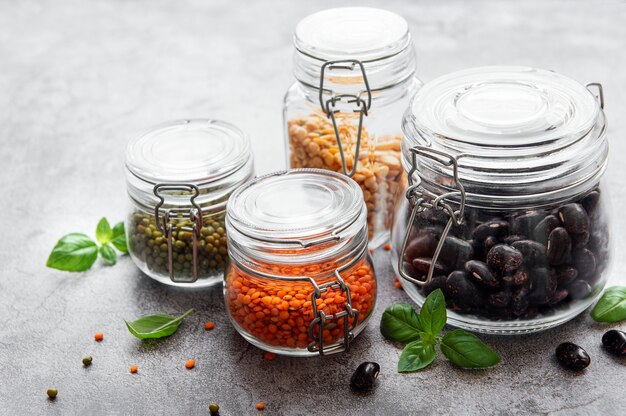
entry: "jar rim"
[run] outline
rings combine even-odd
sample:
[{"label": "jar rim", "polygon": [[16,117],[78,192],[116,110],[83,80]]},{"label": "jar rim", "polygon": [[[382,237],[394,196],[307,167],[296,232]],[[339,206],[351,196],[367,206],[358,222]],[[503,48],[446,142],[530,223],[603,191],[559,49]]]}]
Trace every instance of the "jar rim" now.
[{"label": "jar rim", "polygon": [[[541,202],[546,204],[582,193],[594,186],[605,171],[608,160],[607,122],[600,102],[589,89],[576,81],[551,71],[525,67],[496,66],[472,68],[445,75],[426,84],[413,98],[403,118],[404,138],[402,144],[404,169],[409,172],[413,163],[411,149],[422,146],[448,154],[457,160],[459,178],[466,191],[468,205],[498,208],[519,208]],[[452,168],[425,157],[417,156],[417,179],[426,187],[454,191]]]}]

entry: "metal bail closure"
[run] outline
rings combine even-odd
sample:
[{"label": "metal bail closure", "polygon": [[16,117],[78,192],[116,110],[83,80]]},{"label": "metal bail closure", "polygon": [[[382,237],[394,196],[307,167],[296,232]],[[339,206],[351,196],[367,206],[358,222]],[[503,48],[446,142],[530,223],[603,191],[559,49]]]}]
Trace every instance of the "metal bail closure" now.
[{"label": "metal bail closure", "polygon": [[[200,194],[199,189],[194,184],[156,184],[153,189],[154,194],[160,201],[156,204],[154,212],[156,227],[166,235],[168,250],[168,264],[169,276],[172,281],[176,283],[194,283],[198,278],[198,240],[203,223],[201,209],[195,200]],[[172,213],[177,214],[182,214],[184,218],[188,218],[193,224],[191,227],[187,226],[182,226],[178,227],[178,233],[185,232],[190,232],[192,236],[193,252],[193,273],[191,279],[185,278],[175,277],[173,262],[173,235],[174,223],[178,218],[172,218]],[[182,191],[191,192],[190,201],[192,207],[188,210],[180,208],[162,209],[161,208],[165,202],[164,196],[160,192],[179,192]]]},{"label": "metal bail closure", "polygon": [[[307,347],[308,351],[313,352],[317,352],[323,356],[345,351],[349,351],[351,341],[355,338],[353,332],[357,325],[359,317],[359,311],[352,307],[352,301],[349,287],[344,281],[340,275],[340,271],[345,270],[346,266],[342,268],[335,270],[335,276],[337,280],[318,285],[313,278],[308,278],[309,282],[313,285],[314,290],[311,296],[311,301],[314,319],[310,323],[308,331],[311,341]],[[344,310],[333,315],[326,315],[322,310],[318,310],[316,301],[321,298],[322,294],[330,289],[335,290],[340,290],[345,294],[346,302]],[[328,348],[324,348],[323,332],[329,323],[343,318],[343,333],[344,331],[343,343]],[[352,318],[352,324],[348,321]]]},{"label": "metal bail closure", "polygon": [[[412,208],[410,217],[408,222],[398,260],[398,269],[400,277],[421,287],[429,283],[433,276],[434,268],[452,225],[458,226],[463,222],[465,203],[465,190],[459,179],[457,158],[445,152],[422,146],[415,146],[410,149],[411,155],[411,168],[408,174],[408,180],[409,186],[405,195]],[[440,238],[435,251],[425,280],[419,280],[407,274],[403,269],[404,257],[411,229],[417,215],[426,209],[439,210],[445,212],[449,218]],[[452,166],[454,183],[458,190],[437,195],[419,187],[420,183],[414,183],[413,175],[417,170],[417,156],[429,158],[447,167]],[[450,204],[444,201],[453,196],[460,196],[459,210],[454,211]]]},{"label": "metal bail closure", "polygon": [[604,104],[605,104],[603,88],[602,84],[597,82],[593,82],[585,85],[588,90],[593,93],[592,88],[593,88],[597,89],[598,93],[594,95],[598,101],[600,105],[601,109],[604,109]]},{"label": "metal bail closure", "polygon": [[[319,91],[319,99],[320,105],[325,114],[332,122],[341,159],[343,172],[346,176],[352,177],[356,173],[358,162],[363,125],[363,118],[368,115],[368,111],[371,106],[372,96],[370,88],[363,63],[358,60],[337,60],[325,62],[321,67]],[[354,104],[358,107],[352,111],[359,114],[359,121],[358,125],[356,145],[352,170],[348,172],[343,148],[337,124],[334,114],[341,111],[335,107],[342,101],[350,104]],[[343,70],[354,71],[357,66],[361,72],[365,89],[357,95],[353,94],[335,94],[332,90],[324,89],[324,78],[326,70]],[[330,93],[330,98],[324,101],[324,93]],[[364,92],[366,95],[366,99],[361,98]]]}]

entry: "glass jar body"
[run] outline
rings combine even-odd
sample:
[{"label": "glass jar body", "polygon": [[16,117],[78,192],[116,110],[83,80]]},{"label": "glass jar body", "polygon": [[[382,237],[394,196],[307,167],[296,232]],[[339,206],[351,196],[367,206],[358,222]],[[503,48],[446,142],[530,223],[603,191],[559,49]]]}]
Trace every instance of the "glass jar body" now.
[{"label": "glass jar body", "polygon": [[[516,334],[540,331],[559,325],[575,317],[596,301],[606,284],[611,256],[609,201],[601,183],[571,199],[548,204],[538,200],[536,208],[501,210],[476,208],[466,204],[462,223],[451,228],[436,262],[432,279],[426,285],[418,286],[401,278],[402,285],[411,298],[420,305],[428,294],[438,288],[443,291],[447,302],[450,324],[477,332],[505,334]],[[397,274],[401,266],[405,273],[418,280],[425,280],[436,247],[449,217],[442,212],[426,209],[417,214],[412,224],[408,224],[411,211],[408,200],[404,197],[397,209],[392,235],[394,267]],[[401,259],[400,251],[408,228],[409,234],[405,252]]]},{"label": "glass jar body", "polygon": [[[402,115],[411,97],[421,87],[421,82],[413,77],[401,84],[380,92],[372,92],[372,103],[367,115],[363,117],[363,125],[358,156],[358,164],[353,179],[361,186],[368,211],[368,223],[370,246],[375,247],[386,241],[391,225],[394,207],[401,196],[401,189],[407,180],[401,164],[401,127]],[[341,173],[344,171],[333,123],[321,109],[317,90],[296,81],[286,93],[284,105],[284,115],[287,161],[289,168],[319,168]],[[353,170],[360,114],[348,105],[335,114],[341,145],[345,155],[347,172]]]},{"label": "glass jar body", "polygon": [[[224,220],[226,212],[223,208],[217,211],[202,213],[202,226],[196,238],[196,246],[197,280],[193,281],[194,255],[194,240],[192,232],[184,230],[190,228],[195,224],[189,219],[182,216],[173,216],[168,223],[172,225],[172,278],[170,278],[167,235],[156,224],[154,210],[140,204],[131,198],[129,204],[128,214],[126,220],[126,229],[130,255],[134,262],[145,274],[158,281],[168,285],[186,287],[206,287],[218,284],[222,281],[224,271],[228,262],[227,243]],[[194,208],[190,204],[188,210]]]},{"label": "glass jar body", "polygon": [[[354,309],[358,310],[358,317],[355,325],[353,318],[341,317],[327,321],[322,330],[323,349],[328,351],[342,345],[344,338],[344,319],[348,319],[353,337],[357,336],[365,327],[375,306],[377,290],[376,279],[373,264],[367,251],[339,273],[349,290],[349,294],[340,288],[330,286],[316,297],[314,285],[306,276],[333,267],[333,263],[296,266],[277,264],[265,264],[256,273],[232,260],[225,275],[224,298],[229,316],[237,331],[249,342],[262,349],[283,355],[296,356],[312,356],[320,354],[307,348],[311,343],[318,344],[311,336],[319,333],[319,326],[313,322],[316,316],[313,305],[328,318],[345,310],[349,296]],[[324,277],[312,277],[318,287],[338,280],[333,273]],[[270,278],[267,273],[274,274]]]}]

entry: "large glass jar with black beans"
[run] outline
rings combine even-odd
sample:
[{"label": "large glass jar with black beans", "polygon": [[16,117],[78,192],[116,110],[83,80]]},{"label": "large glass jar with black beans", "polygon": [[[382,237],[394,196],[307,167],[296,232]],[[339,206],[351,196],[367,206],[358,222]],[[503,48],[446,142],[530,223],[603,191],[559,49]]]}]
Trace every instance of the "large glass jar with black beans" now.
[{"label": "large glass jar with black beans", "polygon": [[209,286],[221,282],[228,260],[225,224],[225,211],[228,198],[235,189],[253,176],[253,162],[249,140],[244,133],[231,124],[215,120],[194,119],[177,121],[158,126],[136,137],[129,142],[126,151],[126,170],[127,188],[130,202],[126,226],[130,255],[137,266],[150,277],[165,284],[189,287]]},{"label": "large glass jar with black beans", "polygon": [[596,83],[584,85],[551,71],[522,67],[483,67],[448,74],[428,83],[417,93],[404,117],[403,163],[410,183],[397,210],[392,234],[394,265],[406,292],[419,304],[436,288],[445,293],[451,324],[474,331],[507,334],[533,332],[556,326],[576,316],[596,300],[605,286],[610,259],[611,236],[607,211],[607,192],[602,183],[608,156],[607,128],[602,87]]},{"label": "large glass jar with black beans", "polygon": [[323,355],[346,351],[354,339],[366,326],[375,306],[377,287],[374,269],[367,246],[367,214],[361,190],[355,182],[343,175],[325,170],[303,169],[283,171],[255,178],[235,191],[228,203],[226,223],[231,263],[225,276],[224,297],[229,316],[236,329],[246,340],[263,349],[284,355],[299,356]]},{"label": "large glass jar with black beans", "polygon": [[402,194],[401,190],[406,179],[401,164],[400,142],[402,137],[400,128],[402,115],[411,97],[422,83],[416,77],[416,56],[407,22],[397,14],[379,9],[359,7],[348,7],[320,11],[304,18],[296,27],[294,38],[294,74],[296,81],[289,89],[285,97],[284,118],[288,166],[292,168],[320,168],[342,173],[352,177],[361,186],[368,212],[368,223],[370,246],[375,247],[388,240],[394,208]]}]

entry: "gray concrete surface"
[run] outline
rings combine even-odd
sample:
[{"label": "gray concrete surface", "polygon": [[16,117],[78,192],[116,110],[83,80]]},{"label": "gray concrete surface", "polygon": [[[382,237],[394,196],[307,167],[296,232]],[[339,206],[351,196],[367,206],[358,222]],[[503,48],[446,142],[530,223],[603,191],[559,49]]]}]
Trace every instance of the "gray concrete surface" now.
[{"label": "gray concrete surface", "polygon": [[[244,128],[253,138],[259,174],[282,167],[281,100],[291,80],[291,34],[298,18],[338,2],[277,1],[270,3],[219,1],[0,1],[0,8],[0,240],[0,415],[41,414],[208,414],[207,403],[219,401],[225,415],[256,414],[255,403],[267,402],[266,415],[382,415],[475,414],[626,415],[626,362],[604,354],[599,341],[607,326],[594,324],[587,313],[559,328],[541,334],[512,338],[484,337],[502,356],[502,365],[487,371],[460,371],[441,358],[427,371],[406,375],[396,374],[395,366],[401,350],[383,340],[377,328],[382,310],[393,302],[408,300],[402,291],[394,288],[387,252],[375,253],[379,276],[379,304],[367,330],[358,338],[351,353],[327,358],[262,360],[262,352],[246,343],[228,324],[219,288],[194,292],[165,288],[142,275],[126,257],[115,268],[98,265],[85,274],[69,274],[44,268],[47,255],[60,235],[73,231],[92,232],[100,216],[122,220],[126,201],[122,165],[125,142],[133,133],[164,120],[200,116],[229,120]],[[598,81],[605,85],[612,148],[607,183],[613,197],[616,258],[612,283],[624,282],[624,220],[626,165],[626,3],[622,1],[474,1],[404,2],[389,0],[365,2],[402,13],[410,23],[419,57],[419,75],[425,80],[464,67],[488,64],[524,64],[553,69],[585,82]],[[122,320],[157,311],[177,313],[194,306],[197,310],[170,339],[142,343],[127,332]],[[566,339],[578,342],[592,354],[592,366],[578,376],[561,370],[552,359],[555,346]],[[354,396],[347,387],[351,372],[363,360],[378,360],[383,370],[373,394]],[[60,391],[56,402],[46,400],[45,390],[53,385]],[[215,321],[218,327],[210,334],[200,327],[207,320]],[[198,360],[194,371],[185,371],[183,364],[189,357]],[[80,358],[93,354],[93,366],[84,370]],[[92,341],[97,330],[106,333],[102,344]],[[141,368],[135,376],[127,371],[132,363]]]}]

